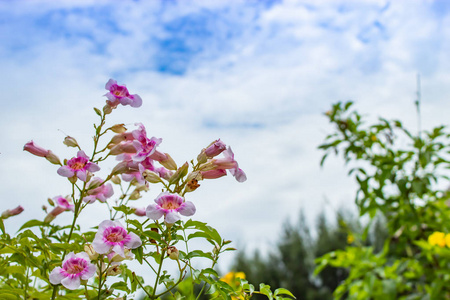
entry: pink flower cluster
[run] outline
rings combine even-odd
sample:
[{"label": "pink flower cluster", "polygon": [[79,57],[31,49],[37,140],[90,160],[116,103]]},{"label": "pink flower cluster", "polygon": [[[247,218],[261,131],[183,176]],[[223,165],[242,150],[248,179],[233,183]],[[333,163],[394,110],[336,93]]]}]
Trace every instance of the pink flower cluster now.
[{"label": "pink flower cluster", "polygon": [[[122,179],[129,182],[134,179],[140,184],[145,184],[146,182],[142,174],[147,170],[155,173],[162,178],[169,179],[177,168],[176,164],[168,154],[158,151],[157,148],[163,140],[155,137],[148,138],[146,130],[143,124],[137,122],[138,129],[128,132],[120,133],[113,137],[109,145],[110,150],[110,154],[115,155],[120,162],[113,170],[113,174],[122,174]],[[158,161],[162,166],[160,167],[155,167],[154,161]]]},{"label": "pink flower cluster", "polygon": [[[244,182],[247,178],[245,173],[239,166],[237,162],[234,158],[234,154],[230,146],[227,147],[223,142],[218,139],[200,153],[198,157],[198,161],[203,163],[200,167],[200,171],[201,179],[213,179],[221,177],[226,175],[226,170],[228,170],[235,178],[238,182]],[[217,156],[223,152],[223,158],[214,158]]]}]

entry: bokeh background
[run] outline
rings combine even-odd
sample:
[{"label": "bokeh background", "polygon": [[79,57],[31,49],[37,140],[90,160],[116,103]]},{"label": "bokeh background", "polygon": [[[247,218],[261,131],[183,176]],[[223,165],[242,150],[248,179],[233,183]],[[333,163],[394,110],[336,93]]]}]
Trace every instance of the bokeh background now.
[{"label": "bokeh background", "polygon": [[[450,113],[450,2],[422,0],[412,1],[361,0],[311,1],[54,1],[2,1],[0,5],[0,80],[1,92],[0,129],[0,210],[20,205],[26,208],[22,215],[4,221],[12,233],[29,218],[43,219],[46,213],[41,209],[47,198],[70,193],[68,181],[56,174],[57,167],[22,150],[24,144],[30,140],[58,154],[61,159],[74,157],[76,151],[62,144],[65,135],[74,136],[88,153],[92,150],[93,123],[99,121],[91,107],[104,107],[105,82],[112,77],[143,98],[142,108],[120,107],[109,117],[108,124],[125,123],[132,130],[135,122],[143,122],[150,136],[163,138],[160,150],[171,154],[179,165],[196,157],[201,149],[218,137],[231,146],[241,167],[247,174],[247,183],[237,183],[232,176],[213,181],[204,181],[199,189],[187,197],[197,205],[196,218],[209,223],[237,247],[266,251],[273,246],[283,224],[288,220],[296,220],[301,209],[310,223],[321,213],[331,215],[342,206],[352,210],[355,189],[342,161],[330,158],[323,169],[318,166],[322,155],[317,147],[331,130],[323,113],[339,100],[354,100],[357,110],[372,117],[400,118],[413,131],[417,129],[417,75],[421,78],[421,116],[424,129],[447,123]],[[99,225],[103,207],[93,203],[79,222],[86,228]],[[160,193],[160,187],[153,188],[134,205],[145,207]],[[231,254],[223,256],[220,267],[226,269],[232,258]],[[115,163],[111,162],[99,174],[105,176]],[[58,217],[57,222],[68,223],[68,213]]]}]

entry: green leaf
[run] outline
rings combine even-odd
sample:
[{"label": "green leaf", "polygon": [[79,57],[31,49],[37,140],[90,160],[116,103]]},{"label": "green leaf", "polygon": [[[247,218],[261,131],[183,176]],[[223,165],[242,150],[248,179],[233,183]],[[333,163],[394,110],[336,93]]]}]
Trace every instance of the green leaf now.
[{"label": "green leaf", "polygon": [[102,115],[101,111],[99,111],[101,110],[95,107],[93,108],[95,112],[95,113],[101,117]]},{"label": "green leaf", "polygon": [[4,225],[3,218],[0,217],[0,229],[4,235],[5,234],[6,234],[5,228]]},{"label": "green leaf", "polygon": [[113,284],[112,284],[110,288],[112,289],[116,289],[120,290],[125,291],[128,293],[130,293],[130,289],[129,289],[127,284],[124,282],[117,282]]},{"label": "green leaf", "polygon": [[18,232],[26,228],[34,227],[39,226],[50,226],[49,224],[39,220],[34,219],[32,220],[31,220],[22,225],[22,226],[18,231]]},{"label": "green leaf", "polygon": [[279,288],[274,291],[274,296],[281,295],[288,295],[294,298],[297,298],[288,290],[283,288]]},{"label": "green leaf", "polygon": [[143,262],[143,246],[141,246],[139,247],[132,250],[132,251],[135,255],[136,258],[141,265]]}]

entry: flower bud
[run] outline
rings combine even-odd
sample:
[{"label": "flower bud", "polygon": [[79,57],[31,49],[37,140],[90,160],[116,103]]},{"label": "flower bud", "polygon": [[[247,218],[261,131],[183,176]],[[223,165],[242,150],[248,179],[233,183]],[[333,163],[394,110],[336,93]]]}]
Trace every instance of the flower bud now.
[{"label": "flower bud", "polygon": [[111,182],[118,185],[121,183],[121,180],[119,176],[115,175],[113,177],[112,175]]},{"label": "flower bud", "polygon": [[55,206],[55,205],[54,201],[50,198],[48,198],[48,202],[51,206]]},{"label": "flower bud", "polygon": [[114,276],[118,275],[122,273],[122,271],[119,265],[116,265],[109,267],[106,272],[107,275],[110,276]]},{"label": "flower bud", "polygon": [[46,157],[46,154],[47,156],[49,150],[47,150],[39,146],[35,145],[33,141],[27,142],[24,146],[23,150],[26,151],[27,151],[34,155],[41,157]]},{"label": "flower bud", "polygon": [[201,177],[204,179],[216,179],[227,175],[226,170],[222,169],[214,169],[216,170],[201,171]]},{"label": "flower bud", "polygon": [[123,125],[125,124],[117,124],[109,128],[115,133],[123,133],[128,129]]},{"label": "flower bud", "polygon": [[146,209],[144,208],[135,208],[133,213],[138,216],[146,216]]},{"label": "flower bud", "polygon": [[18,215],[24,211],[24,209],[23,207],[19,205],[19,206],[11,210],[7,210],[2,213],[1,216],[4,219],[6,219],[12,216]]},{"label": "flower bud", "polygon": [[149,170],[144,170],[142,174],[145,180],[151,183],[156,183],[161,182],[161,177],[160,179],[159,175],[154,172]]},{"label": "flower bud", "polygon": [[108,105],[105,105],[103,108],[104,115],[105,114],[110,114],[112,111],[112,107]]},{"label": "flower bud", "polygon": [[187,162],[185,162],[171,177],[169,181],[169,184],[172,184],[177,182],[187,174],[189,166]]},{"label": "flower bud", "polygon": [[91,260],[96,260],[98,258],[99,254],[96,252],[91,244],[87,244],[84,246],[84,250],[88,255]]},{"label": "flower bud", "polygon": [[177,166],[175,162],[171,157],[169,154],[165,153],[165,154],[167,157],[167,159],[162,161],[160,161],[160,164],[170,170],[177,170]]},{"label": "flower bud", "polygon": [[113,168],[113,169],[111,173],[113,175],[121,174],[126,172],[129,169],[127,165],[127,162],[123,161],[119,163]]},{"label": "flower bud", "polygon": [[209,145],[204,151],[206,156],[210,158],[217,156],[225,150],[226,150],[226,144],[225,144],[219,139]]},{"label": "flower bud", "polygon": [[130,194],[129,199],[130,200],[136,200],[140,198],[141,198],[140,192],[137,190],[135,190]]},{"label": "flower bud", "polygon": [[66,136],[63,142],[66,146],[71,147],[77,147],[79,146],[75,138],[74,138],[70,136]]},{"label": "flower bud", "polygon": [[179,251],[178,250],[175,246],[169,246],[167,250],[168,257],[173,260],[178,260],[179,255]]},{"label": "flower bud", "polygon": [[60,159],[55,155],[52,151],[48,150],[48,154],[44,157],[51,163],[57,165],[61,165]]},{"label": "flower bud", "polygon": [[128,142],[123,142],[112,147],[110,151],[110,154],[113,155],[118,155],[124,153],[136,153],[136,149],[132,143]]},{"label": "flower bud", "polygon": [[56,206],[50,213],[48,213],[44,220],[45,223],[48,223],[52,221],[60,214],[65,211],[65,208],[64,208],[60,206]]}]

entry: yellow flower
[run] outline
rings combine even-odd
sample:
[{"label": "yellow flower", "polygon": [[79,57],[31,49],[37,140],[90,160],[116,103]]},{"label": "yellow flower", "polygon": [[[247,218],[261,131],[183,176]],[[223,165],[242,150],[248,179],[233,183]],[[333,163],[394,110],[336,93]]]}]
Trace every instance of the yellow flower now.
[{"label": "yellow flower", "polygon": [[347,242],[348,244],[352,244],[355,240],[354,236],[352,235],[354,234],[348,234],[347,238]]},{"label": "yellow flower", "polygon": [[237,285],[238,282],[236,282],[238,278],[245,279],[246,279],[246,276],[244,272],[229,272],[220,279],[222,281],[232,286]]},{"label": "yellow flower", "polygon": [[445,236],[445,240],[447,247],[450,247],[450,234],[446,234]]},{"label": "yellow flower", "polygon": [[447,238],[450,244],[450,237],[446,238],[445,234],[442,232],[434,232],[434,233],[430,235],[428,239],[428,243],[433,246],[436,245],[437,245],[440,247],[444,247],[446,244]]}]

